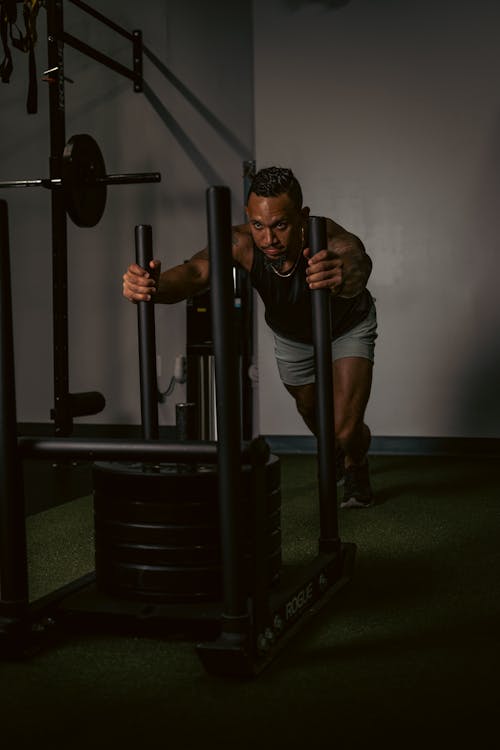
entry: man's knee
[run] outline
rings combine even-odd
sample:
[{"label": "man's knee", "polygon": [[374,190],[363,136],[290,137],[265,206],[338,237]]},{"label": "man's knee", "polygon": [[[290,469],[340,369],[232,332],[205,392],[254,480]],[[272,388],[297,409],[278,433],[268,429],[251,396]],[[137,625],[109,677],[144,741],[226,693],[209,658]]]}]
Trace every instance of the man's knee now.
[{"label": "man's knee", "polygon": [[294,386],[286,385],[287,389],[294,398],[296,406],[298,412],[305,422],[310,428],[315,422],[315,391],[314,384],[308,384],[300,386]]},{"label": "man's knee", "polygon": [[310,400],[297,398],[296,401],[296,405],[298,413],[306,420],[315,419],[315,408],[314,403],[311,403]]}]

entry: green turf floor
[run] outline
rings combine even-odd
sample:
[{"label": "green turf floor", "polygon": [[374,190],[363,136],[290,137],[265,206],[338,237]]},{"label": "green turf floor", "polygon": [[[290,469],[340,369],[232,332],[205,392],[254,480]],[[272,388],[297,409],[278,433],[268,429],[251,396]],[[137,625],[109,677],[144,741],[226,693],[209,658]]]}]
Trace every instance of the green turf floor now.
[{"label": "green turf floor", "polygon": [[[373,456],[370,461],[377,504],[369,509],[339,511],[342,541],[356,543],[357,551],[352,580],[298,635],[267,670],[254,680],[227,680],[206,675],[190,640],[179,638],[143,638],[103,634],[73,634],[28,660],[0,663],[0,736],[3,748],[40,747],[135,747],[139,748],[258,747],[364,748],[369,747],[475,748],[494,747],[500,691],[500,584],[500,501],[495,458]],[[28,518],[31,594],[35,598],[93,568],[92,508],[90,498],[80,498]],[[282,457],[283,549],[285,561],[300,562],[316,551],[317,503],[314,458],[302,455]]]}]

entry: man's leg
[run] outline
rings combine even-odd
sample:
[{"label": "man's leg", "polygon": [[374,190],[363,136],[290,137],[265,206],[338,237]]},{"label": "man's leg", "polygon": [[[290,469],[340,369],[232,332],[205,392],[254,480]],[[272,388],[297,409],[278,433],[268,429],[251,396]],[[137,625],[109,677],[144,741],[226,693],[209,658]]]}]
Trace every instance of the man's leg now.
[{"label": "man's leg", "polygon": [[336,439],[346,457],[346,468],[353,465],[360,465],[365,464],[371,438],[370,430],[364,421],[364,417],[371,390],[373,366],[371,361],[361,357],[345,357],[335,361],[333,366],[335,431]]},{"label": "man's leg", "polygon": [[[364,415],[370,394],[373,368],[371,361],[360,357],[346,357],[333,362],[334,411],[335,417],[335,438],[346,457],[346,466],[364,464],[370,441],[370,430],[364,422]],[[316,434],[316,397],[315,382],[309,384],[296,386],[284,384],[295,400],[298,411],[313,434]]]},{"label": "man's leg", "polygon": [[[370,443],[370,430],[363,420],[371,389],[373,364],[370,360],[362,357],[344,357],[333,362],[333,374],[335,429],[336,445],[345,453],[346,481],[343,504],[347,507],[369,505],[372,498],[366,457]],[[316,398],[315,383],[296,386],[284,384],[295,400],[297,408],[309,429],[316,435]]]},{"label": "man's leg", "polygon": [[[375,341],[377,337],[377,324],[376,311],[373,305],[365,319],[351,330],[334,340],[332,350],[336,451],[341,450],[345,456],[344,466],[345,472],[344,499],[341,505],[345,507],[370,505],[372,498],[368,469],[367,456],[371,438],[370,431],[363,420],[371,389]],[[316,407],[314,357],[313,346],[290,341],[275,334],[275,349],[276,359],[282,382],[295,400],[298,411],[311,431],[316,435]],[[338,469],[337,477],[341,476]]]}]

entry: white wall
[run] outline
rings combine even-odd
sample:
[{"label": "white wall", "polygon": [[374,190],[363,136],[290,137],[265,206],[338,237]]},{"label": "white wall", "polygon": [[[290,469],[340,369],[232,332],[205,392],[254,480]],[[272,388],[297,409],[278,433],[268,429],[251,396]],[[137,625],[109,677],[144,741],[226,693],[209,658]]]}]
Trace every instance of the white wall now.
[{"label": "white wall", "polygon": [[[68,228],[69,254],[70,392],[100,390],[107,399],[105,412],[79,421],[114,423],[140,422],[136,309],[121,298],[121,275],[134,256],[134,225],[151,223],[158,256],[169,264],[180,262],[206,244],[205,191],[209,184],[226,184],[232,188],[235,220],[241,220],[243,190],[242,161],[253,156],[252,20],[250,3],[221,0],[209,3],[199,0],[137,3],[133,0],[102,0],[98,10],[128,30],[142,29],[144,42],[161,64],[144,59],[145,94],[134,94],[132,83],[66,46],[66,75],[76,82],[66,86],[67,136],[86,131],[98,140],[109,172],[161,171],[162,184],[109,188],[106,212],[97,227],[90,229]],[[18,420],[47,422],[53,404],[51,287],[50,197],[43,189],[13,190],[0,193],[9,202],[13,282]],[[27,58],[14,50],[14,72],[10,84],[0,86],[0,180],[47,176],[49,145],[47,84],[39,83],[39,114],[26,115]],[[131,44],[65,1],[65,30],[130,67],[132,55]],[[185,306],[157,308],[157,337],[163,372],[159,387],[166,388],[177,355],[185,350]],[[38,21],[39,42],[36,49],[39,74],[46,68],[46,13],[41,9]],[[169,402],[160,408],[160,423],[174,424],[176,402],[184,399],[183,386],[178,386]]]},{"label": "white wall", "polygon": [[[500,64],[500,5],[494,0],[443,2],[428,0],[352,0],[348,2],[302,2],[298,0],[254,0],[256,149],[258,167],[274,163],[292,167],[301,181],[312,213],[329,215],[362,237],[375,265],[369,286],[377,300],[380,330],[373,393],[367,416],[374,435],[499,437],[500,433],[500,349],[497,337],[500,318],[497,289],[500,266],[500,243],[497,229],[500,180],[500,95],[498,83]],[[260,427],[264,434],[308,434],[277,379],[270,338],[261,318],[259,327]]]}]

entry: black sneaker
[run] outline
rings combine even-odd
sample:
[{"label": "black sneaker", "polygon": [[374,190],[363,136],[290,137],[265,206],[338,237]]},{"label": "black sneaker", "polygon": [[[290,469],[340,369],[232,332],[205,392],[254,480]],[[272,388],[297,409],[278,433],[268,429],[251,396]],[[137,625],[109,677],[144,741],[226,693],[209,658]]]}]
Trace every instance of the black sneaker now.
[{"label": "black sneaker", "polygon": [[360,466],[351,466],[345,469],[344,495],[343,500],[340,505],[341,508],[365,508],[370,506],[373,502],[373,495],[370,483],[368,462]]}]

